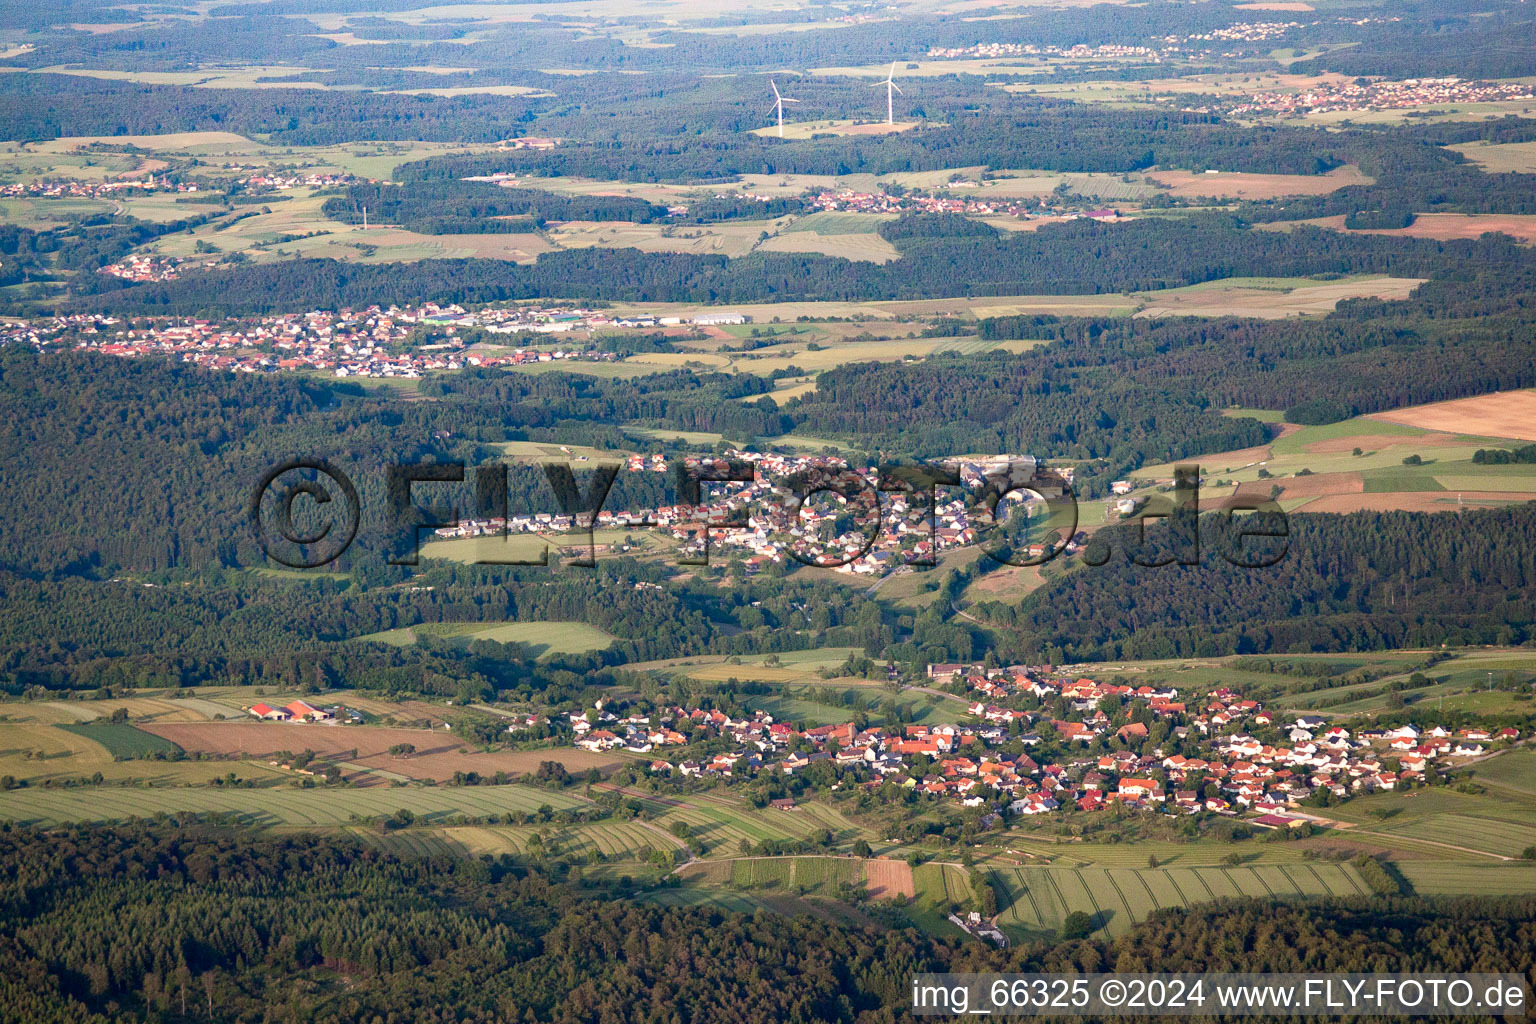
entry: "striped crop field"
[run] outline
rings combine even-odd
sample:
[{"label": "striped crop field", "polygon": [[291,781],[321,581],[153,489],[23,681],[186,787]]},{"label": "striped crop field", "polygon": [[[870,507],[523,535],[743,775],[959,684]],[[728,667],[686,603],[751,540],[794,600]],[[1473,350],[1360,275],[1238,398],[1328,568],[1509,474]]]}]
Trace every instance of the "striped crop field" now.
[{"label": "striped crop field", "polygon": [[[1536,843],[1536,814],[1526,813],[1523,821],[1468,815],[1444,814],[1400,823],[1392,822],[1381,830],[1397,835],[1489,852],[1499,856],[1516,857],[1526,848]],[[1512,817],[1520,813],[1516,809]]]},{"label": "striped crop field", "polygon": [[545,804],[557,810],[585,805],[584,798],[524,786],[510,785],[471,787],[331,789],[282,789],[100,787],[54,790],[29,789],[12,791],[0,806],[0,818],[39,825],[55,825],[68,822],[121,820],[183,811],[229,813],[252,825],[308,825],[329,826],[349,824],[355,816],[375,817],[406,809],[428,824],[462,815],[475,816],[535,811]]},{"label": "striped crop field", "polygon": [[[768,840],[802,840],[833,827],[824,822],[824,814],[809,814],[800,809],[789,811],[773,809],[758,810],[713,799],[695,797],[682,806],[667,806],[657,823],[667,831],[677,822],[685,822],[695,835],[707,845],[711,854],[737,852],[743,840],[756,844]],[[856,831],[845,822],[846,830]]]},{"label": "striped crop field", "polygon": [[1536,864],[1525,863],[1473,865],[1463,862],[1400,861],[1396,866],[1417,892],[1424,895],[1522,895],[1536,893]]},{"label": "striped crop field", "polygon": [[747,894],[726,890],[686,887],[673,889],[660,889],[645,893],[637,897],[637,901],[663,906],[678,907],[705,907],[731,912],[749,914],[765,904]]},{"label": "striped crop field", "polygon": [[863,864],[861,860],[850,858],[820,857],[784,857],[780,858],[743,858],[732,862],[732,884],[740,887],[814,890],[846,883],[858,885],[863,882]]},{"label": "striped crop field", "polygon": [[1251,842],[1227,843],[1208,841],[1194,843],[1150,840],[1131,843],[1054,843],[1026,836],[1010,836],[1006,845],[1010,853],[1026,853],[1052,866],[1146,867],[1148,855],[1155,856],[1160,866],[1219,866],[1229,854],[1238,853],[1251,862],[1268,863],[1302,863],[1304,846],[1296,844],[1255,845]]},{"label": "striped crop field", "polygon": [[940,935],[956,935],[960,932],[946,919],[953,905],[969,908],[974,902],[969,879],[964,868],[955,865],[935,863],[926,863],[913,868],[912,873],[915,896],[908,912],[925,931]]},{"label": "striped crop field", "polygon": [[1525,749],[1510,751],[1479,764],[1475,771],[1475,778],[1480,782],[1490,782],[1501,787],[1515,790],[1536,798],[1536,750]]},{"label": "striped crop field", "polygon": [[415,828],[381,832],[366,828],[354,828],[346,830],[367,845],[386,853],[402,858],[425,857],[462,857],[469,851],[455,843],[445,835],[444,830]]},{"label": "striped crop field", "polygon": [[1283,898],[1369,895],[1369,890],[1352,866],[1335,863],[1300,862],[1233,867],[1218,866],[1174,868],[1036,867],[993,868],[994,877],[1002,886],[1000,923],[1034,935],[1054,933],[1068,913],[1081,910],[1096,918],[1103,935],[1120,935],[1156,910],[1236,897]]},{"label": "striped crop field", "polygon": [[654,849],[682,848],[683,844],[676,838],[637,822],[601,822],[569,826],[454,826],[410,829],[379,832],[370,828],[351,829],[371,845],[403,855],[432,855],[447,854],[476,857],[526,853],[530,836],[540,832],[545,838],[544,851],[549,855],[584,857],[595,849],[605,862],[643,862]]}]

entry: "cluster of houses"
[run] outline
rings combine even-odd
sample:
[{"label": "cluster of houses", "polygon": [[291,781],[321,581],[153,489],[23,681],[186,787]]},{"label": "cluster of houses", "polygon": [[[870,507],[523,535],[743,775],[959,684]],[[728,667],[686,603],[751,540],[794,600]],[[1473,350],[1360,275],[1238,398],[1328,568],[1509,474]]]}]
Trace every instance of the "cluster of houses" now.
[{"label": "cluster of houses", "polygon": [[[1080,60],[1133,58],[1159,64],[1164,59],[1214,55],[1212,48],[1201,44],[1229,42],[1265,43],[1281,38],[1294,31],[1322,23],[1318,22],[1238,22],[1223,28],[1185,36],[1170,35],[1156,41],[1158,45],[1133,45],[1115,44],[1058,46],[1027,43],[985,43],[965,47],[929,48],[928,59],[990,59],[1014,57],[1050,57]],[[1361,24],[1400,20],[1394,17],[1389,19],[1355,18],[1335,20]]]},{"label": "cluster of houses", "polygon": [[[1116,60],[1130,58],[1153,63],[1175,58],[1188,59],[1215,56],[1233,57],[1241,55],[1231,51],[1220,51],[1206,44],[1239,42],[1259,44],[1270,43],[1298,30],[1323,24],[1322,19],[1308,22],[1237,22],[1227,27],[1185,36],[1169,35],[1154,41],[1154,45],[1132,45],[1116,44],[1057,46],[1022,43],[986,43],[963,47],[932,47],[928,52],[927,59],[990,59],[1016,57],[1068,58],[1074,60]],[[1336,17],[1332,21],[1360,26],[1401,21],[1399,17],[1361,17],[1357,15]]]},{"label": "cluster of houses", "polygon": [[[812,196],[811,201],[820,211],[880,214],[913,211],[929,213],[949,213],[973,216],[1001,216],[1044,221],[1064,221],[1084,218],[1106,223],[1120,222],[1127,219],[1118,209],[1109,208],[1056,211],[1054,196],[1032,198],[1028,200],[1000,198],[988,199],[907,192],[897,195],[880,192],[865,192],[846,189],[823,191]],[[982,181],[958,178],[947,185],[946,189],[973,189],[982,187]]]},{"label": "cluster of houses", "polygon": [[[859,784],[874,788],[888,783],[992,813],[1030,816],[1066,810],[1094,811],[1117,805],[1179,813],[1249,814],[1260,827],[1283,827],[1307,820],[1287,813],[1323,789],[1337,798],[1395,788],[1486,752],[1489,744],[1519,740],[1518,730],[1468,730],[1456,737],[1443,728],[1348,729],[1308,714],[1284,721],[1226,687],[1186,699],[1172,686],[1127,686],[1059,675],[1049,666],[994,668],[937,665],[929,672],[937,683],[963,679],[971,689],[1000,698],[1029,693],[1055,705],[1058,697],[1070,707],[1065,720],[1050,712],[1006,709],[979,700],[969,708],[979,723],[860,728],[853,723],[807,727],[781,722],[761,709],[735,718],[718,709],[672,707],[624,716],[601,708],[568,716],[576,745],[591,750],[625,750],[642,755],[687,746],[701,739],[724,739],[732,749],[700,758],[654,758],[650,771],[692,777],[741,778],[767,771],[793,774],[823,762],[854,772]],[[1146,722],[1134,719],[1116,727],[1102,705],[1107,697],[1143,707],[1168,724],[1166,741],[1149,750]],[[1124,742],[1122,750],[1073,756],[1072,749],[1111,736]],[[1285,742],[1263,742],[1250,734],[1255,730],[1283,733]],[[1196,745],[1198,757],[1173,751]]]},{"label": "cluster of houses", "polygon": [[237,180],[237,184],[252,193],[288,191],[297,188],[327,188],[344,186],[364,182],[373,182],[373,179],[363,179],[349,173],[319,173],[284,175],[270,172],[252,175]]},{"label": "cluster of houses", "polygon": [[[143,253],[137,253],[117,262],[101,267],[99,272],[134,282],[168,281],[177,278],[187,260],[180,258]],[[214,266],[212,261],[204,261],[203,266]]]},{"label": "cluster of houses", "polygon": [[497,334],[523,333],[560,334],[576,331],[592,332],[618,330],[693,327],[698,328],[749,323],[752,318],[744,313],[729,311],[703,312],[691,316],[651,314],[617,315],[609,311],[565,305],[515,305],[468,312],[459,307],[441,307],[422,316],[422,322],[453,328],[476,327]]},{"label": "cluster of houses", "polygon": [[1383,81],[1353,81],[1323,82],[1298,91],[1265,91],[1244,96],[1226,111],[1232,115],[1261,114],[1286,117],[1317,113],[1401,109],[1449,103],[1484,103],[1506,101],[1527,101],[1536,99],[1536,91],[1529,82],[1479,81],[1448,77]]},{"label": "cluster of houses", "polygon": [[[478,327],[502,335],[526,331],[554,334],[580,329],[589,332],[690,325],[697,327],[748,322],[744,313],[703,313],[692,317],[622,316],[570,307],[510,307],[467,312],[462,307],[430,303],[417,308],[374,307],[226,319],[176,318],[130,321],[94,313],[8,322],[0,328],[0,342],[26,343],[41,349],[68,346],[128,357],[157,355],[233,372],[323,371],[339,377],[418,378],[430,372],[458,370],[468,366],[510,365],[569,360],[603,362],[618,360],[617,353],[592,349],[587,338],[560,346],[494,347],[469,346],[454,336],[461,327]],[[210,259],[135,255],[103,268],[102,272],[134,281],[170,280],[191,266],[214,267]],[[420,325],[445,328],[446,342],[405,351],[394,350]]]},{"label": "cluster of houses", "polygon": [[[877,576],[915,562],[925,562],[944,551],[978,542],[980,530],[967,518],[975,511],[964,495],[938,502],[930,514],[926,496],[900,490],[881,491],[878,470],[854,471],[839,457],[730,451],[718,459],[687,457],[703,477],[724,477],[727,461],[747,462],[753,467],[753,480],[724,483],[699,506],[675,505],[627,510],[600,509],[594,521],[595,528],[659,528],[680,542],[685,556],[702,557],[706,548],[727,558],[740,557],[749,575],[791,557],[846,574]],[[1000,456],[953,460],[945,464],[957,474],[961,488],[973,494],[990,483],[1002,491],[999,479],[1031,485],[1050,498],[1060,491],[1056,480],[1041,476],[1043,464],[1031,456]],[[569,515],[532,512],[500,517],[462,519],[458,525],[436,530],[436,537],[450,539],[509,533],[559,533],[588,525]],[[798,502],[786,480],[844,479],[852,472],[864,483],[856,494],[821,492],[831,497],[827,506]],[[631,472],[667,472],[671,463],[661,454],[631,455],[624,466]],[[829,534],[843,514],[854,513],[855,528],[829,539],[818,536],[824,527]],[[1045,502],[1033,497],[1021,504],[1031,513]],[[1070,553],[1087,540],[1080,533],[1065,546]],[[815,485],[801,482],[797,493],[810,494]],[[1033,556],[1045,553],[1042,544],[1028,548]],[[1071,483],[1071,469],[1062,469],[1061,478]],[[873,512],[880,506],[877,526]]]},{"label": "cluster of houses", "polygon": [[142,178],[121,177],[109,180],[44,179],[0,185],[0,198],[118,198],[131,193],[173,192],[178,193],[197,193],[205,188],[196,183],[182,181],[172,182],[169,178],[150,175]]}]

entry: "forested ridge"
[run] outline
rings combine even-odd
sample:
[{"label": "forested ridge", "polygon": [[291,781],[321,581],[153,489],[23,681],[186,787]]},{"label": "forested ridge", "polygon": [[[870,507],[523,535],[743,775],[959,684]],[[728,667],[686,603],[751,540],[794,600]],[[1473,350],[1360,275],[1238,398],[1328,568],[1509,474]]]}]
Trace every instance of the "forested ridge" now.
[{"label": "forested ridge", "polygon": [[[988,601],[975,614],[998,627],[1001,642],[1014,653],[1054,661],[1093,661],[1268,653],[1391,649],[1526,643],[1536,640],[1536,502],[1524,505],[1454,514],[1359,512],[1346,515],[1289,515],[1285,556],[1266,568],[1243,568],[1220,555],[1254,550],[1255,542],[1237,538],[1243,522],[1212,514],[1201,517],[1201,564],[1147,567],[1128,557],[1139,546],[1138,526],[1110,527],[1094,538],[1111,550],[1107,564],[1071,572],[1012,606]],[[1147,527],[1151,546],[1140,555],[1143,562],[1192,551],[1168,525]]]},{"label": "forested ridge", "polygon": [[[467,682],[477,696],[508,690],[520,696],[554,687],[580,687],[576,675],[633,662],[703,653],[746,654],[853,645],[879,653],[895,643],[897,633],[870,598],[829,581],[771,575],[724,588],[707,579],[663,585],[674,570],[669,565],[623,559],[604,560],[594,568],[560,569],[525,568],[440,563],[424,566],[408,588],[392,585],[402,572],[354,570],[363,585],[318,577],[307,581],[273,580],[238,572],[184,572],[110,581],[70,578],[38,581],[0,573],[0,690],[16,695],[38,686],[47,690],[224,684],[339,687],[458,696]],[[535,651],[494,641],[436,642],[427,634],[411,647],[355,643],[354,638],[381,631],[434,623],[501,623],[509,621],[583,622],[613,634],[613,645],[593,653],[559,655],[534,666]]]},{"label": "forested ridge", "polygon": [[1092,294],[1154,290],[1232,277],[1373,274],[1425,277],[1453,274],[1468,266],[1513,273],[1529,259],[1529,251],[1503,235],[1468,241],[1439,241],[1368,234],[1353,235],[1303,226],[1287,232],[1251,230],[1230,216],[1208,215],[1179,219],[1143,218],[1116,225],[1077,220],[1004,235],[898,233],[891,238],[902,258],[880,265],[815,254],[759,252],[740,257],[589,248],[542,253],[532,266],[487,259],[426,260],[402,266],[308,258],[190,273],[176,280],[131,285],[97,281],[69,304],[74,310],[132,314],[230,315],[270,313],[302,308],[408,305],[426,301],[476,303],[552,297],[629,302],[720,303],[881,300],[1029,294]]},{"label": "forested ridge", "polygon": [[[263,557],[242,521],[243,508],[262,473],[296,455],[331,459],[353,478],[360,495],[362,527],[354,556],[378,562],[395,548],[384,477],[389,466],[461,459],[472,467],[501,461],[495,442],[541,436],[558,427],[589,431],[595,443],[617,443],[619,426],[628,422],[668,424],[678,429],[781,434],[785,425],[777,413],[721,399],[768,387],[761,378],[699,377],[686,369],[622,382],[569,374],[529,375],[471,369],[423,389],[435,401],[413,402],[374,398],[343,382],[316,382],[297,375],[235,376],[154,359],[130,360],[84,353],[41,354],[10,345],[0,352],[0,459],[26,469],[10,481],[11,514],[0,521],[1,567],[25,574],[91,572],[98,568],[261,564]],[[508,465],[509,509],[524,513],[561,511],[551,487],[537,464]],[[672,478],[663,474],[621,473],[613,485],[607,508],[652,508],[669,499]],[[480,511],[469,471],[465,483],[450,492],[466,517]]]},{"label": "forested ridge", "polygon": [[845,365],[818,377],[818,388],[783,408],[796,429],[816,436],[855,436],[870,450],[911,457],[958,451],[1026,451],[1078,462],[1079,490],[1095,495],[1106,480],[1143,465],[1250,446],[1267,439],[1258,422],[1221,416],[1226,407],[1312,410],[1323,422],[1402,406],[1536,385],[1536,346],[1529,329],[1530,277],[1493,272],[1430,283],[1404,302],[1360,301],[1324,319],[1280,321],[1241,319],[1066,319],[1020,316],[985,319],[978,326],[983,339],[1032,338],[1054,342],[1017,355],[997,351],[969,357],[935,357],[914,365],[871,363]]},{"label": "forested ridge", "polygon": [[1006,951],[936,939],[910,929],[868,929],[811,918],[647,906],[623,899],[623,889],[589,888],[568,867],[499,860],[396,859],[347,838],[298,833],[272,836],[235,829],[157,825],[36,829],[0,825],[0,1000],[19,1018],[40,1024],[85,1020],[115,1022],[265,1019],[280,1023],[427,1020],[647,1024],[655,1021],[844,1022],[875,1024],[909,1019],[912,975],[924,972],[1270,971],[1531,972],[1536,912],[1531,899],[1352,899],[1290,904],[1234,900],[1192,910],[1162,911],[1116,940],[1026,944]]}]

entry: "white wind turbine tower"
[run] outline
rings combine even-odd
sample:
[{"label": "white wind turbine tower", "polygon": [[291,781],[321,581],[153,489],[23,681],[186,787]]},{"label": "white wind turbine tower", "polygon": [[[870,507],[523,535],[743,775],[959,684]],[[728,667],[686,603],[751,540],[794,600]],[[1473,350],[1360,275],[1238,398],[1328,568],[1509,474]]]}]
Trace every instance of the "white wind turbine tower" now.
[{"label": "white wind turbine tower", "polygon": [[888,102],[887,119],[887,124],[894,124],[893,115],[893,92],[905,94],[894,83],[893,78],[897,62],[893,62],[885,82],[874,83],[875,88],[882,84],[887,87],[887,98]]},{"label": "white wind turbine tower", "polygon": [[775,107],[777,112],[778,136],[783,138],[783,104],[787,102],[790,103],[798,103],[798,100],[784,97],[779,93],[775,80],[770,79],[770,83],[773,89],[776,99]]}]

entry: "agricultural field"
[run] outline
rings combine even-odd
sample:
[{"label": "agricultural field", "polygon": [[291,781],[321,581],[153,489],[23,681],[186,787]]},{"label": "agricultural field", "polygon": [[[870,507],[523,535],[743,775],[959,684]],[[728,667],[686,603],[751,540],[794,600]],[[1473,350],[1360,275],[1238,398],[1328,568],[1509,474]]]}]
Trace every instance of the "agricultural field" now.
[{"label": "agricultural field", "polygon": [[[364,178],[389,179],[399,164],[438,155],[491,151],[493,146],[412,141],[373,141],[321,146],[275,146],[226,131],[201,131],[132,136],[65,137],[33,143],[6,143],[0,146],[0,167],[13,161],[29,160],[39,164],[46,160],[74,161],[92,159],[104,163],[105,169],[133,170],[143,155],[166,159],[196,158],[210,164],[234,163],[253,169],[293,168],[316,173],[350,173]],[[92,147],[131,147],[142,154],[91,153]],[[109,161],[127,161],[123,167]],[[41,173],[37,176],[58,176],[51,173]]]},{"label": "agricultural field", "polygon": [[1496,393],[1372,414],[1368,419],[1411,426],[1419,429],[1536,441],[1536,390],[1520,390]]},{"label": "agricultural field", "polygon": [[814,253],[872,263],[885,263],[898,259],[901,255],[890,242],[871,232],[836,234],[813,230],[783,232],[760,242],[756,246],[757,251],[789,253]]},{"label": "agricultural field", "polygon": [[535,848],[548,855],[587,857],[595,852],[603,865],[626,865],[632,867],[643,864],[654,850],[685,849],[681,840],[654,826],[641,821],[605,822],[568,825],[549,823],[534,825],[474,825],[448,824],[396,830],[350,829],[371,845],[395,853],[420,856],[448,855],[473,857],[527,854],[532,839],[537,836]]},{"label": "agricultural field", "polygon": [[1477,164],[1490,173],[1536,173],[1536,142],[1495,143],[1475,142],[1445,147],[1461,153],[1471,161]]},{"label": "agricultural field", "polygon": [[1001,885],[999,922],[1005,930],[1022,938],[1042,938],[1057,933],[1068,913],[1081,910],[1093,917],[1098,935],[1118,936],[1159,908],[1184,906],[1226,898],[1291,898],[1368,895],[1371,891],[1350,865],[1324,862],[1300,863],[1166,868],[1036,867],[991,868],[993,879]]},{"label": "agricultural field", "polygon": [[[1118,106],[1148,106],[1172,102],[1184,105],[1193,95],[1246,96],[1258,91],[1305,91],[1323,85],[1346,83],[1348,79],[1340,74],[1299,75],[1256,68],[1238,73],[1195,74],[1149,79],[1011,83],[1003,86],[1004,90],[1083,103],[1101,103]],[[1278,2],[1235,5],[1240,9],[1257,9],[1303,11],[1313,9],[1308,5]],[[986,73],[984,68],[974,73]]]},{"label": "agricultural field", "polygon": [[863,885],[865,878],[863,862],[854,858],[828,857],[776,857],[772,858],[742,858],[731,861],[731,883],[733,887],[749,889],[766,888],[805,893],[814,892],[830,895],[840,885]]},{"label": "agricultural field", "polygon": [[1473,772],[1476,782],[1490,784],[1501,789],[1513,790],[1525,797],[1536,800],[1536,751],[1525,749],[1510,752],[1480,763]]},{"label": "agricultural field", "polygon": [[1197,173],[1186,171],[1159,171],[1147,173],[1147,179],[1167,188],[1171,195],[1183,198],[1204,198],[1262,200],[1293,196],[1326,194],[1345,187],[1371,184],[1374,180],[1352,165],[1345,165],[1319,175],[1252,174],[1246,173]]},{"label": "agricultural field", "polygon": [[1506,234],[1523,243],[1536,243],[1536,215],[1507,214],[1497,215],[1442,213],[1420,213],[1412,224],[1401,228],[1345,228],[1345,215],[1260,224],[1254,226],[1256,230],[1293,230],[1296,226],[1309,225],[1350,233],[1380,234],[1439,240],[1474,239],[1486,233],[1495,232]]},{"label": "agricultural field", "polygon": [[763,232],[773,233],[784,221],[735,221],[718,224],[686,225],[635,223],[624,221],[585,222],[573,221],[549,225],[547,233],[549,243],[555,248],[634,248],[646,252],[714,254],[736,257],[745,255],[754,248]]},{"label": "agricultural field", "polygon": [[[1497,793],[1464,792],[1459,788],[1440,788],[1373,794],[1327,810],[1326,815],[1343,823],[1350,837],[1365,835],[1409,849],[1435,851],[1438,859],[1507,862],[1518,858],[1536,834],[1536,800],[1500,786]],[[1490,757],[1485,764],[1492,765],[1507,754]],[[1525,777],[1519,771],[1526,766],[1516,765],[1517,778]]]},{"label": "agricultural field", "polygon": [[518,812],[531,813],[546,805],[556,810],[582,806],[586,801],[570,794],[514,785],[497,786],[422,788],[377,787],[361,789],[234,788],[207,786],[170,788],[158,787],[93,787],[69,789],[26,789],[9,792],[0,804],[0,819],[48,826],[71,822],[120,820],[181,812],[230,814],[245,824],[261,826],[293,825],[326,827],[347,825],[357,817],[387,816],[404,808],[426,823],[451,820],[461,815],[480,816]]},{"label": "agricultural field", "polygon": [[1104,295],[1042,296],[1034,295],[860,302],[816,301],[721,305],[677,303],[615,303],[613,309],[616,315],[696,316],[704,313],[739,312],[750,316],[754,324],[763,325],[779,320],[792,322],[804,317],[814,321],[833,317],[877,321],[902,317],[947,316],[980,317],[1010,315],[1020,313],[1053,313],[1063,315],[1128,315],[1136,309],[1135,302],[1128,296]]},{"label": "agricultural field", "polygon": [[641,902],[668,907],[704,907],[729,913],[749,914],[768,906],[765,902],[750,895],[731,891],[692,887],[653,890],[637,897]]},{"label": "agricultural field", "polygon": [[1423,283],[1422,279],[1385,277],[1368,275],[1333,281],[1318,281],[1306,279],[1231,279],[1141,295],[1143,306],[1134,314],[1138,317],[1182,316],[1224,317],[1237,316],[1269,319],[1305,315],[1321,315],[1333,312],[1342,300],[1367,297],[1402,300]]},{"label": "agricultural field", "polygon": [[[913,898],[907,911],[918,925],[932,934],[957,936],[963,933],[946,919],[955,907],[969,909],[975,905],[975,898],[966,869],[955,864],[929,862],[909,869],[910,887],[905,893]],[[904,891],[893,886],[893,891],[900,895]]]},{"label": "agricultural field", "polygon": [[[889,124],[885,122],[860,122],[848,120],[786,121],[783,126],[782,137],[786,139],[808,139],[826,135],[843,136],[892,134],[910,130],[917,127],[917,122],[906,121]],[[779,126],[775,124],[752,130],[752,134],[768,137],[779,137]]]},{"label": "agricultural field", "polygon": [[[1200,465],[1206,481],[1200,500],[1209,509],[1239,489],[1247,496],[1265,496],[1278,485],[1282,507],[1317,512],[1345,512],[1363,509],[1400,509],[1446,512],[1468,507],[1488,507],[1536,498],[1536,474],[1530,466],[1479,465],[1471,461],[1477,448],[1514,447],[1511,437],[1489,436],[1500,430],[1530,432],[1519,420],[1532,392],[1513,392],[1471,400],[1473,407],[1448,409],[1431,406],[1372,415],[1321,426],[1280,425],[1280,434],[1268,445],[1185,460]],[[1172,480],[1172,463],[1138,469],[1131,478],[1143,482]],[[1405,466],[1404,459],[1417,456],[1419,464]]]},{"label": "agricultural field", "polygon": [[172,754],[182,749],[175,743],[126,723],[94,722],[57,726],[62,730],[87,739],[102,746],[114,757],[139,757],[151,754]]},{"label": "agricultural field", "polygon": [[758,843],[768,840],[802,840],[829,830],[837,842],[849,842],[867,834],[831,805],[812,802],[799,805],[793,811],[770,808],[757,810],[733,800],[709,796],[693,796],[685,800],[646,798],[646,806],[655,812],[655,823],[667,831],[676,822],[687,823],[693,835],[703,841],[710,856],[736,856],[743,842]]},{"label": "agricultural field", "polygon": [[1398,868],[1416,892],[1425,895],[1453,895],[1516,896],[1536,893],[1536,865],[1479,865],[1473,868],[1463,864],[1439,864],[1424,862],[1403,862]]},{"label": "agricultural field", "polygon": [[542,234],[425,235],[386,225],[372,225],[368,228],[331,219],[322,212],[324,197],[309,189],[295,189],[265,205],[241,207],[191,231],[162,236],[145,246],[143,251],[175,258],[195,255],[200,244],[222,254],[240,252],[259,262],[288,257],[329,258],[370,262],[410,262],[424,259],[481,257],[528,263],[553,247]]},{"label": "agricultural field", "polygon": [[597,628],[581,622],[530,621],[497,623],[430,623],[360,636],[356,640],[385,643],[397,646],[410,646],[424,637],[449,641],[458,646],[467,646],[478,640],[525,644],[536,658],[546,658],[561,654],[578,654],[607,647],[615,640],[613,636]]},{"label": "agricultural field", "polygon": [[[447,728],[436,730],[248,721],[229,723],[147,725],[145,729],[187,750],[258,759],[281,751],[295,752],[311,750],[321,757],[364,774],[360,782],[378,781],[367,773],[368,769],[414,779],[448,780],[457,772],[477,772],[485,778],[502,771],[514,776],[535,771],[543,761],[558,761],[572,772],[610,768],[625,761],[628,755],[617,753],[601,754],[570,748],[483,752],[471,750]],[[402,756],[389,753],[390,748],[403,744],[414,746],[414,753]]]}]

